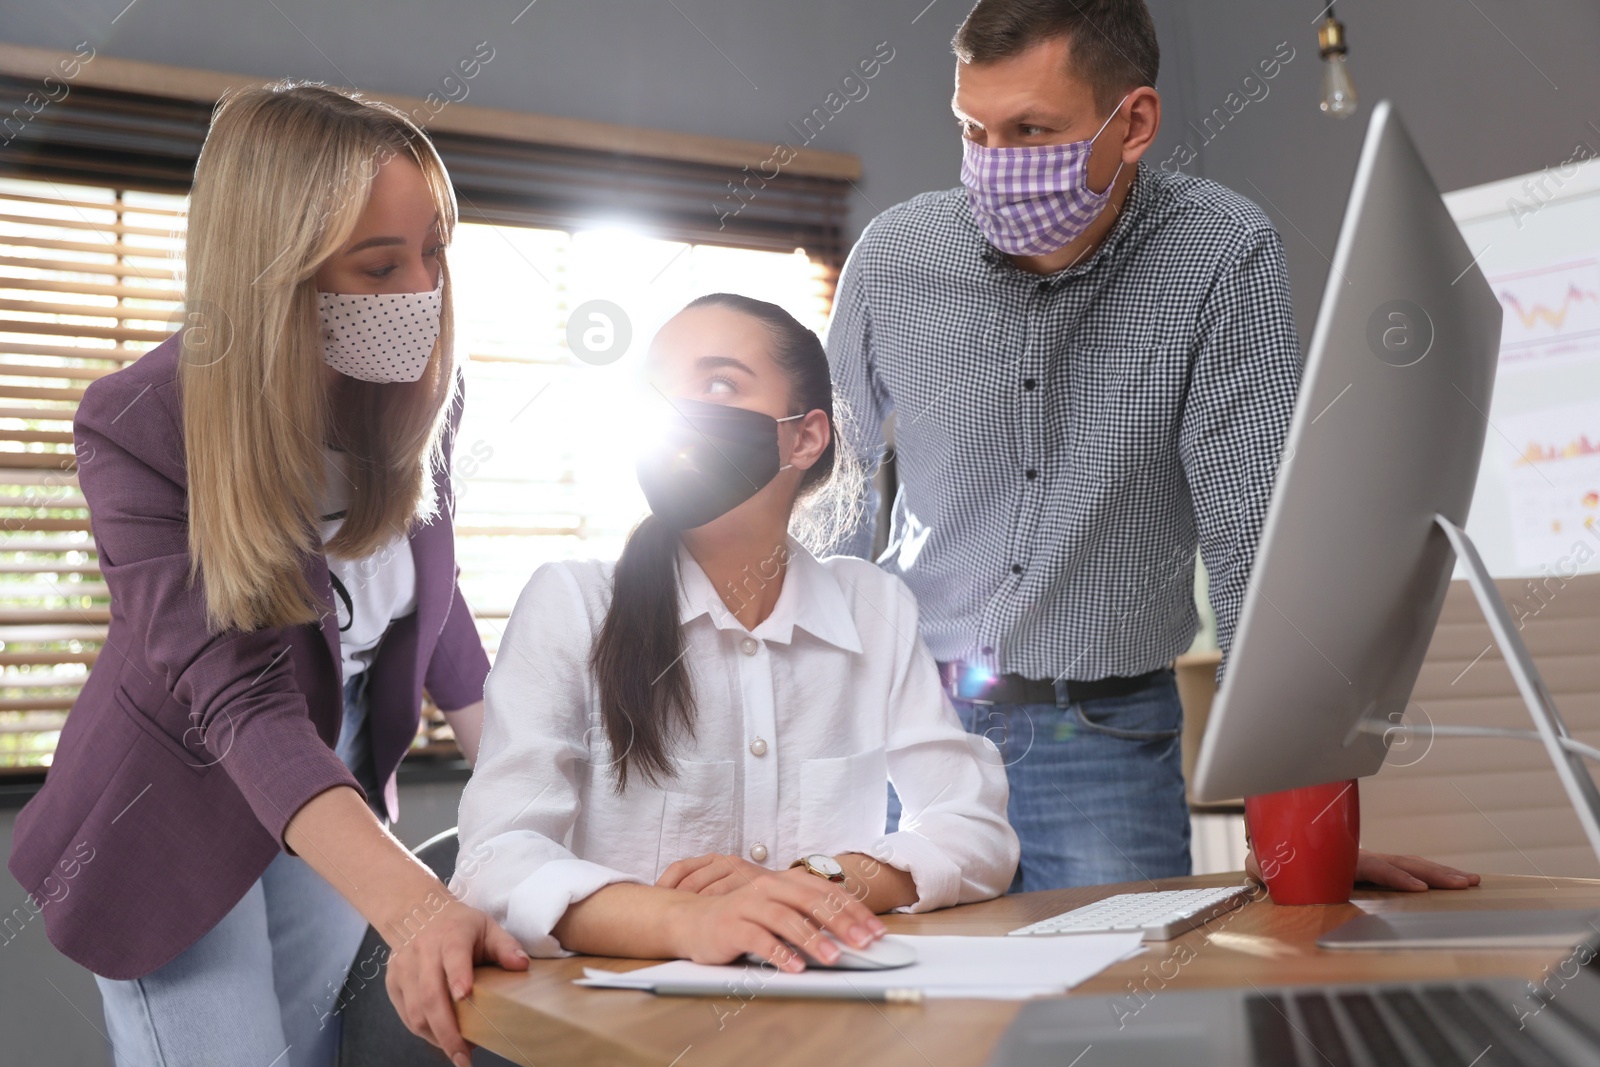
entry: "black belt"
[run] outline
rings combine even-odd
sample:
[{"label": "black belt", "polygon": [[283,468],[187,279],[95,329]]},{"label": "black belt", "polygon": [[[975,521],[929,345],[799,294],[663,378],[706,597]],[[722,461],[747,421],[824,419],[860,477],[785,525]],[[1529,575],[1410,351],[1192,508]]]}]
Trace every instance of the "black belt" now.
[{"label": "black belt", "polygon": [[993,675],[980,666],[959,661],[938,663],[943,686],[952,698],[979,703],[1000,704],[1055,704],[1063,706],[1084,701],[1132,694],[1153,686],[1170,673],[1171,668],[1160,668],[1134,677],[1110,676],[1091,681],[1030,679],[1016,674]]}]

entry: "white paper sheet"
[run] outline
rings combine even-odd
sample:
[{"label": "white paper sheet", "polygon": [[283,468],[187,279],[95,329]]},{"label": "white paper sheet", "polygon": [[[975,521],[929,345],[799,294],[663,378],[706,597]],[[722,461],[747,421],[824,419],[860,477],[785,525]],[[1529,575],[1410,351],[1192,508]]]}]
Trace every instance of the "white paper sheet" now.
[{"label": "white paper sheet", "polygon": [[763,991],[778,992],[788,986],[837,991],[844,995],[886,989],[920,991],[924,997],[954,998],[1017,999],[1061,994],[1111,965],[1143,951],[1140,933],[1119,933],[1030,937],[898,936],[917,951],[917,962],[902,968],[878,971],[808,969],[797,975],[744,963],[717,966],[675,961],[623,973],[588,967],[576,984],[599,988],[650,990],[658,983],[705,984],[746,999]]}]

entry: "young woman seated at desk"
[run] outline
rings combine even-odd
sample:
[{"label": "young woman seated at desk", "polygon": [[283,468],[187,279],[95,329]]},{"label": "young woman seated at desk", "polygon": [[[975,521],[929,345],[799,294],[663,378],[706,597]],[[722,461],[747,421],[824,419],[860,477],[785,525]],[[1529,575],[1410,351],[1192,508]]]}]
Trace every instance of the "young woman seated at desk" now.
[{"label": "young woman seated at desk", "polygon": [[[1020,846],[1006,819],[1007,779],[996,747],[962,728],[919,635],[915,601],[901,582],[863,559],[814,556],[789,533],[793,519],[828,515],[856,499],[860,481],[838,441],[829,368],[819,339],[776,305],[719,293],[693,301],[659,331],[647,356],[650,395],[671,405],[665,433],[638,466],[651,514],[633,531],[618,562],[558,562],[539,567],[519,597],[485,688],[485,717],[477,764],[460,806],[461,859],[451,890],[495,918],[535,957],[579,953],[724,963],[750,952],[792,972],[804,966],[785,941],[832,963],[840,951],[817,931],[856,946],[868,946],[885,932],[876,912],[929,910],[999,896],[1011,882]],[[905,808],[897,832],[884,834],[890,780]]]}]

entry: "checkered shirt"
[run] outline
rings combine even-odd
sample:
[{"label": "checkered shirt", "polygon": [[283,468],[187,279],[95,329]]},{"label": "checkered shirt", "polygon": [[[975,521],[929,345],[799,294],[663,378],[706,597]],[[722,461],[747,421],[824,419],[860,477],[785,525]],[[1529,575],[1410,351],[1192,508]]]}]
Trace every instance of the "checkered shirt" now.
[{"label": "checkered shirt", "polygon": [[[836,387],[849,412],[845,438],[873,469],[884,453],[883,421],[891,413],[899,486],[882,566],[905,580],[919,601],[923,636],[936,660],[966,659],[1031,678],[1088,680],[1155,670],[1189,648],[1198,627],[1193,574],[1197,548],[1206,568],[1221,649],[1230,645],[1300,377],[1300,356],[1281,239],[1257,205],[1216,183],[1140,165],[1119,217],[1094,254],[1048,277],[1021,271],[983,238],[962,188],[921,195],[881,214],[863,232],[843,270],[826,341]],[[842,550],[868,556],[878,501],[870,489],[861,520]]]}]

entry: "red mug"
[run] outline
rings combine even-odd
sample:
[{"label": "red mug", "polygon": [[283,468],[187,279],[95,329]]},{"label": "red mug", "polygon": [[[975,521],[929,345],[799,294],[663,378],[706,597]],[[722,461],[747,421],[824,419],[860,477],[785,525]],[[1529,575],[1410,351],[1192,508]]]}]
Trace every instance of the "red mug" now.
[{"label": "red mug", "polygon": [[1356,779],[1245,798],[1247,832],[1272,901],[1280,906],[1348,903],[1355,882],[1359,845],[1359,793]]}]

